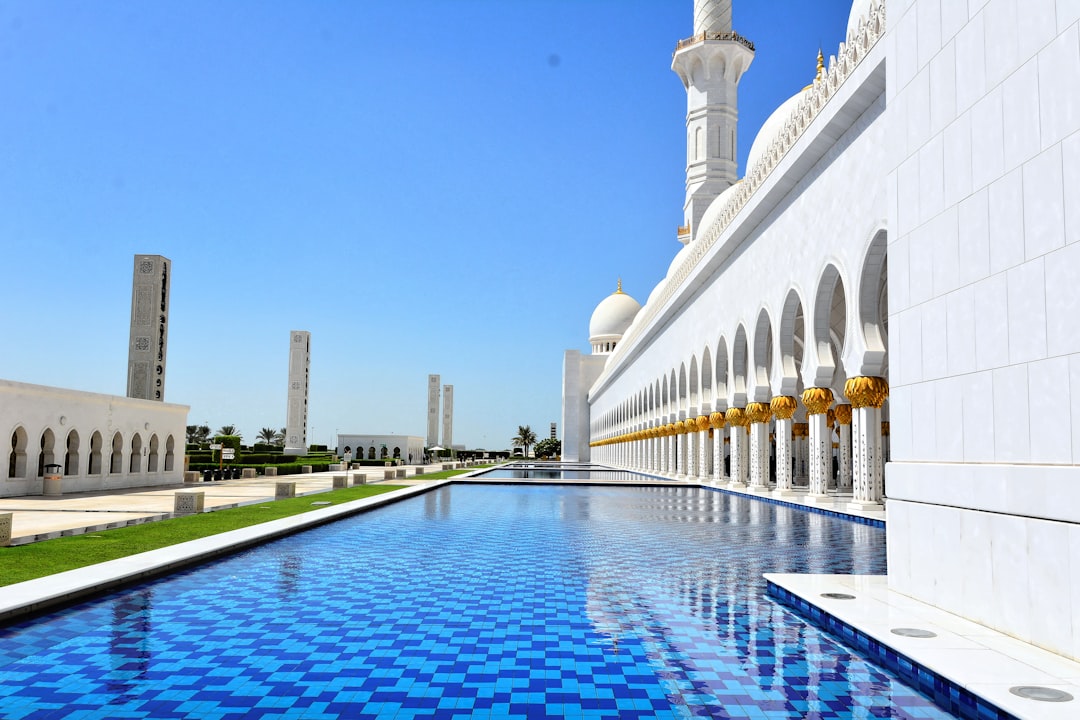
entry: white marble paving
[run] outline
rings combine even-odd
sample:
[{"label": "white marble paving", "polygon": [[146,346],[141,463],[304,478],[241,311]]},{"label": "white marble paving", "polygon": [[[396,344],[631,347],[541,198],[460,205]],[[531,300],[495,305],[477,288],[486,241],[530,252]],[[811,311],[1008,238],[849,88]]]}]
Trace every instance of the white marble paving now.
[{"label": "white marble paving", "polygon": [[[1032,720],[1074,720],[1080,716],[1080,663],[1021,641],[955,615],[938,609],[890,589],[884,576],[765,574],[766,579],[802,598],[922,666],[935,672],[1021,718]],[[1023,698],[1010,693],[1010,687],[1032,685],[1064,690],[1074,696],[1074,701],[1060,703],[1044,702]],[[899,636],[891,632],[895,628],[917,628],[937,633],[933,638],[915,638]],[[823,598],[821,593],[837,592],[855,595],[854,601]]]}]

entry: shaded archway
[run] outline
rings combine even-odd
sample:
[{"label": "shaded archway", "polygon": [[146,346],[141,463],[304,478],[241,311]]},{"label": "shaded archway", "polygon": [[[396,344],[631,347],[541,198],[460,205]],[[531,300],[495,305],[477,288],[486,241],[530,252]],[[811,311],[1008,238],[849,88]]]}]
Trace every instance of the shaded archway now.
[{"label": "shaded archway", "polygon": [[781,315],[779,333],[780,368],[781,372],[779,394],[800,397],[804,387],[802,376],[803,356],[805,340],[805,322],[802,301],[795,289],[791,289],[786,297]]},{"label": "shaded archway", "polygon": [[42,434],[40,441],[40,451],[38,457],[37,477],[43,477],[45,473],[45,466],[51,464],[57,464],[55,460],[55,435],[51,429],[46,429]]},{"label": "shaded archway", "polygon": [[149,450],[147,460],[147,472],[154,473],[159,471],[159,440],[157,435],[153,434],[150,439],[149,446]]},{"label": "shaded archway", "polygon": [[114,434],[112,441],[112,450],[110,458],[110,474],[122,473],[123,439],[121,433],[118,432]]},{"label": "shaded archway", "polygon": [[27,468],[26,460],[28,440],[28,435],[23,427],[19,426],[13,431],[11,439],[11,450],[9,454],[8,473],[8,478],[21,478],[26,476]]},{"label": "shaded archway", "polygon": [[730,395],[735,406],[742,407],[746,405],[747,401],[748,346],[745,328],[740,324],[737,330],[732,347],[732,363],[730,380],[732,384]]},{"label": "shaded archway", "polygon": [[71,430],[66,439],[66,447],[64,467],[64,475],[76,475],[79,471],[79,458],[80,438],[76,430]]},{"label": "shaded archway", "polygon": [[87,474],[90,475],[98,475],[102,473],[103,445],[103,438],[100,432],[96,431],[91,435]]},{"label": "shaded archway", "polygon": [[753,369],[752,373],[753,385],[749,388],[750,398],[755,402],[769,402],[771,395],[771,377],[773,358],[773,343],[772,324],[766,309],[762,308],[759,313],[754,330],[752,365]]}]

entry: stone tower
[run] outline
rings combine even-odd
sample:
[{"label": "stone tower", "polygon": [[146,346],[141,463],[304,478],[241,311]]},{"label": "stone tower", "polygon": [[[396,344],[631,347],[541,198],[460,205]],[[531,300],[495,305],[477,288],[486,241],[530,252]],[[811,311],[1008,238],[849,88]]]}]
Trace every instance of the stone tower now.
[{"label": "stone tower", "polygon": [[289,374],[288,379],[286,437],[284,455],[306,455],[308,445],[306,437],[310,362],[310,332],[294,330],[290,332]]},{"label": "stone tower", "polygon": [[135,255],[134,261],[127,384],[127,397],[141,399],[163,401],[165,386],[171,261],[161,255]]},{"label": "stone tower", "polygon": [[440,400],[440,376],[436,374],[431,374],[428,376],[427,405],[427,422],[426,443],[428,448],[433,447],[439,444],[439,422]]},{"label": "stone tower", "polygon": [[679,75],[687,92],[687,140],[686,195],[684,206],[684,225],[679,228],[678,238],[684,245],[699,234],[698,223],[709,204],[721,193],[737,181],[737,87],[742,75],[754,59],[754,44],[732,31],[732,0],[694,0],[694,36],[678,42],[671,67]]},{"label": "stone tower", "polygon": [[448,449],[452,449],[453,437],[453,385],[443,385],[443,392],[442,434],[442,445]]}]

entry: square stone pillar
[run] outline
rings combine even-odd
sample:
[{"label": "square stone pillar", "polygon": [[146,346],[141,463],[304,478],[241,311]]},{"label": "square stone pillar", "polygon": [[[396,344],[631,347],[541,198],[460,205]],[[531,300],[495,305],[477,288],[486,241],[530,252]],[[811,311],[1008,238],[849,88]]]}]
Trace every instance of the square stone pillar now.
[{"label": "square stone pillar", "polygon": [[348,487],[348,475],[333,475],[333,489],[342,489]]},{"label": "square stone pillar", "polygon": [[277,481],[275,484],[275,500],[295,497],[295,489],[296,483],[293,481]]},{"label": "square stone pillar", "polygon": [[197,514],[203,512],[205,495],[204,491],[177,491],[174,496],[174,509],[173,513],[176,515]]},{"label": "square stone pillar", "polygon": [[13,514],[9,512],[0,513],[0,546],[8,546],[12,540]]}]

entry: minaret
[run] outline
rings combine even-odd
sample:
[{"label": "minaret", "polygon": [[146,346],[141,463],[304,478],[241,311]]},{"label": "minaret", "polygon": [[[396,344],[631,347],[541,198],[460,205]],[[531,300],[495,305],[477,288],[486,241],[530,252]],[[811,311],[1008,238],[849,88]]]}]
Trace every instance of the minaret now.
[{"label": "minaret", "polygon": [[732,0],[694,0],[694,36],[678,42],[671,67],[679,76],[687,91],[687,142],[686,197],[684,208],[684,225],[679,228],[679,241],[685,244],[698,234],[698,224],[705,210],[717,196],[737,181],[737,87],[742,75],[754,59],[754,47],[751,42],[732,31]]}]

